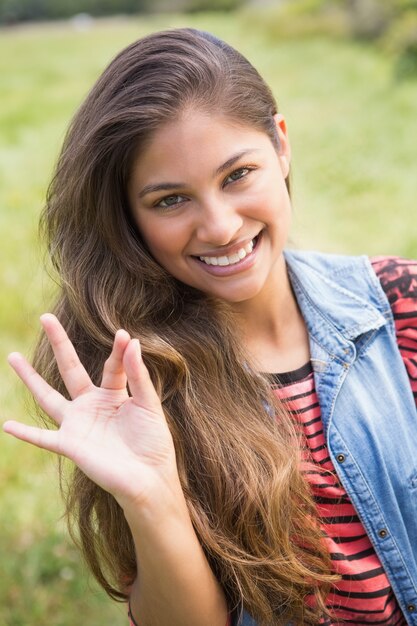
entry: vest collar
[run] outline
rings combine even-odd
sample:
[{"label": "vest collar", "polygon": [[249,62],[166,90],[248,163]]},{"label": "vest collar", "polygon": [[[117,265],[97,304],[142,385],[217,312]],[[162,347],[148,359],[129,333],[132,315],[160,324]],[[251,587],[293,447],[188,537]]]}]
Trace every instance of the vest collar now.
[{"label": "vest collar", "polygon": [[[386,298],[371,303],[369,296],[371,282],[375,283],[372,290],[375,294],[375,285],[383,295],[379,282],[366,257],[348,257],[310,252],[291,251],[287,250],[284,254],[291,283],[310,335],[328,335],[329,324],[337,334],[350,341],[354,340],[365,333],[379,328],[385,324],[390,313],[389,303]],[[327,333],[323,332],[327,327]]]}]

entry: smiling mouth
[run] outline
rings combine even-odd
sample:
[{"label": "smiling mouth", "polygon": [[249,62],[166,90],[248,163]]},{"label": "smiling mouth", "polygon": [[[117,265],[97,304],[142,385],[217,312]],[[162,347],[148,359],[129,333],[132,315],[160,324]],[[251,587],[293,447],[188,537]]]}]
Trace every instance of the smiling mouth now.
[{"label": "smiling mouth", "polygon": [[261,234],[260,233],[255,237],[247,244],[231,255],[217,256],[219,257],[209,256],[204,256],[194,257],[207,265],[214,266],[221,266],[223,267],[237,264],[253,252],[260,238]]}]

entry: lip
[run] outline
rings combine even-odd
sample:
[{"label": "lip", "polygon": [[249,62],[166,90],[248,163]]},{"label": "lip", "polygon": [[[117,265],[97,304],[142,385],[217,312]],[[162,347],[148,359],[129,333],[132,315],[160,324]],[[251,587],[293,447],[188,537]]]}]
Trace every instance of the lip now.
[{"label": "lip", "polygon": [[[236,263],[231,265],[223,266],[208,265],[197,257],[191,257],[203,270],[212,275],[217,276],[228,276],[245,271],[253,266],[256,261],[262,238],[262,231],[252,239],[256,239],[254,247],[251,253],[247,254],[243,259]],[[223,252],[217,255],[213,254],[203,256],[228,256],[234,253],[232,251],[227,254]],[[237,247],[233,247],[235,252],[242,247],[242,243]],[[250,238],[247,243],[252,240]]]},{"label": "lip", "polygon": [[210,250],[210,252],[201,252],[197,254],[191,256],[198,257],[211,257],[230,256],[234,254],[251,242],[254,239],[260,235],[259,231],[257,234],[251,237],[244,239],[229,247],[218,248]]}]

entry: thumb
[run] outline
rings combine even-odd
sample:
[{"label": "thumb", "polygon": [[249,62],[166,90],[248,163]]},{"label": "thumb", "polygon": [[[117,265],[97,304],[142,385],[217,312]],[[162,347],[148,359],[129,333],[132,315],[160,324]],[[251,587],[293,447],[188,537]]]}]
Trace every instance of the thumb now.
[{"label": "thumb", "polygon": [[129,343],[125,351],[123,358],[123,364],[133,401],[138,407],[163,414],[162,406],[158,395],[153,384],[148,371],[143,361],[141,353],[140,344],[138,339],[132,339]]}]

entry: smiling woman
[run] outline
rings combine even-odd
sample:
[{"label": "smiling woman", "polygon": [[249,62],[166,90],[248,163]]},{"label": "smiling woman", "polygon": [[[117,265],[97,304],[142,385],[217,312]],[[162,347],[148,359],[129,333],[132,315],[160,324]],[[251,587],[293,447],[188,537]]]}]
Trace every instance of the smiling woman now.
[{"label": "smiling woman", "polygon": [[57,428],[32,428],[18,422],[5,422],[6,433],[71,459],[76,466],[65,509],[72,531],[100,585],[115,599],[129,601],[130,622],[146,626],[250,626],[380,624],[417,625],[417,501],[415,490],[417,363],[417,263],[395,258],[345,257],[287,250],[291,216],[289,185],[290,143],[285,121],[262,77],[239,52],[207,33],[184,28],[149,35],[123,50],[104,72],[72,121],[49,192],[42,224],[62,287],[54,313],[41,316],[44,332],[33,367],[17,352],[9,356],[10,363]]}]

